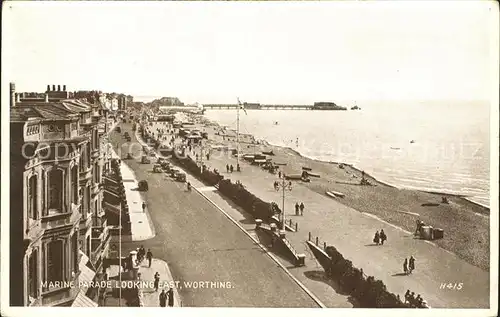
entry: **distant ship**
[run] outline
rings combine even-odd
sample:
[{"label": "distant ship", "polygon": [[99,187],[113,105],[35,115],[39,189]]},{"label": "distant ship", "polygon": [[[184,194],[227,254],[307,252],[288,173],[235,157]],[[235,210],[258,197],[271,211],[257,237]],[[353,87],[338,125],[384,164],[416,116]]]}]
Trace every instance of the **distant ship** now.
[{"label": "distant ship", "polygon": [[351,110],[360,110],[362,109],[355,104],[352,108],[351,106]]},{"label": "distant ship", "polygon": [[312,108],[312,110],[347,110],[347,108],[345,107],[339,106],[333,102],[315,102]]}]

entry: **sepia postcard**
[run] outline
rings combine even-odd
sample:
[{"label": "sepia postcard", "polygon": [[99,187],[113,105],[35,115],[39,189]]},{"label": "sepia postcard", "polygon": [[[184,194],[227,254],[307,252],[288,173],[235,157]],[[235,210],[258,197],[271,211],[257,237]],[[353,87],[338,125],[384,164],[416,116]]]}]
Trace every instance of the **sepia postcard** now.
[{"label": "sepia postcard", "polygon": [[4,1],[2,12],[2,103],[1,316],[142,314],[189,315],[270,315],[477,316],[496,316],[498,305],[499,9],[494,1],[312,1],[288,2],[200,1],[192,2]]}]

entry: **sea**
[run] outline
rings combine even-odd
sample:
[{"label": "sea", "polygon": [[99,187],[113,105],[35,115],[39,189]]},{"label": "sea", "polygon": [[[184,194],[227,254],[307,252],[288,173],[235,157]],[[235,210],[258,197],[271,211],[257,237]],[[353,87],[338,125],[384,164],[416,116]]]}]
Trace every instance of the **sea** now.
[{"label": "sea", "polygon": [[[248,133],[271,144],[290,148],[307,157],[328,162],[345,162],[363,170],[381,181],[397,187],[444,193],[465,195],[470,200],[487,207],[490,205],[490,106],[488,102],[444,102],[356,103],[362,110],[332,111],[288,110],[252,110],[240,111],[240,133]],[[204,113],[207,118],[235,130],[237,122],[237,110],[208,110]]]}]

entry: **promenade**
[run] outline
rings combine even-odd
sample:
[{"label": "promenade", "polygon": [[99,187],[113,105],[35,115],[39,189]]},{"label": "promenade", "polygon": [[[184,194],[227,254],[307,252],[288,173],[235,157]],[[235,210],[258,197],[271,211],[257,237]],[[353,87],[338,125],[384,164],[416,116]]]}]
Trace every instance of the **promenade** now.
[{"label": "promenade", "polygon": [[[354,266],[363,269],[365,273],[383,281],[390,291],[403,296],[408,289],[422,296],[433,308],[489,308],[489,272],[472,265],[446,250],[436,246],[432,242],[414,239],[413,234],[374,217],[343,205],[341,201],[319,194],[298,182],[293,182],[292,190],[286,192],[285,209],[287,217],[298,224],[299,232],[287,232],[287,238],[298,252],[307,254],[307,247],[304,243],[310,231],[313,238],[318,237],[321,245],[325,242],[336,247],[346,258],[352,261]],[[273,182],[278,180],[278,176],[269,173],[258,167],[240,161],[242,172],[226,173],[226,164],[236,166],[236,158],[229,155],[220,155],[214,152],[208,161],[203,162],[209,167],[218,169],[225,178],[242,182],[248,190],[265,201],[276,201],[281,208],[281,192],[276,192],[273,187]],[[406,276],[402,275],[404,258],[416,257],[416,270],[412,275]],[[385,246],[375,246],[372,241],[374,232],[383,228],[389,238]],[[294,204],[303,202],[305,206],[304,216],[295,216]],[[463,283],[460,290],[446,288],[441,285]]]},{"label": "promenade", "polygon": [[[308,254],[308,249],[304,242],[308,239],[309,231],[314,238],[319,236],[320,246],[325,242],[334,246],[357,267],[362,268],[365,273],[383,281],[390,291],[403,296],[407,289],[421,295],[431,307],[462,308],[489,308],[489,273],[461,259],[454,254],[437,246],[433,242],[415,239],[412,233],[383,221],[372,215],[355,210],[328,196],[319,194],[298,182],[294,182],[292,191],[286,193],[285,209],[288,217],[299,224],[299,231],[295,233],[287,232],[287,237],[298,252]],[[231,164],[236,168],[236,158],[226,154],[222,155],[213,151],[209,161],[203,160],[208,167],[218,169],[225,177],[235,181],[240,180],[249,191],[266,201],[275,201],[281,206],[281,192],[276,192],[271,184],[279,178],[260,168],[240,161],[242,172],[226,173],[226,164]],[[412,256],[416,257],[416,271],[408,276],[401,274],[403,260]],[[375,246],[372,242],[374,232],[383,228],[388,236],[388,242],[383,246]],[[304,216],[293,216],[295,202],[303,202],[306,206]],[[446,287],[450,284],[456,285],[462,283],[460,289]],[[195,148],[193,153],[200,153],[199,148]],[[214,138],[214,134],[209,134],[209,139]],[[309,279],[318,278],[309,274]],[[208,132],[211,128],[201,128]],[[324,296],[318,295],[323,301]]]},{"label": "promenade", "polygon": [[[136,158],[125,162],[133,170],[138,180],[148,180],[149,191],[143,193],[147,203],[156,234],[154,238],[140,242],[125,242],[122,247],[125,252],[143,245],[147,249],[151,249],[154,258],[168,262],[174,280],[180,281],[179,293],[183,306],[194,307],[319,307],[304,290],[303,290],[258,246],[202,196],[195,191],[187,192],[185,184],[173,181],[163,173],[152,173],[152,164],[139,164],[141,149],[133,147],[131,155]],[[112,144],[121,146],[123,142],[120,134],[114,132],[111,136]],[[130,124],[122,124],[122,132],[128,131],[132,137],[132,143],[137,141]],[[201,286],[206,284],[193,282],[216,282],[220,287]]]}]

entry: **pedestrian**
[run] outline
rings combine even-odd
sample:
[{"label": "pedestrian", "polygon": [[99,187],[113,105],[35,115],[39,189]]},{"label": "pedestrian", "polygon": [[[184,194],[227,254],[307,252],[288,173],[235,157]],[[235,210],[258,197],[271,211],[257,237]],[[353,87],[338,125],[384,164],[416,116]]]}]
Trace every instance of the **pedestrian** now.
[{"label": "pedestrian", "polygon": [[409,260],[409,274],[412,274],[412,272],[415,268],[415,259],[412,255]]},{"label": "pedestrian", "polygon": [[410,307],[415,308],[416,306],[415,300],[416,302],[415,293],[413,292],[411,292],[410,299],[409,298],[410,306]]},{"label": "pedestrian", "polygon": [[207,154],[206,155],[207,162],[209,160],[210,156],[211,155]]},{"label": "pedestrian", "polygon": [[145,212],[146,204],[144,201],[142,204],[142,208],[143,212]]},{"label": "pedestrian", "polygon": [[377,230],[374,236],[373,242],[377,245],[378,245],[380,240],[380,236],[378,231]]},{"label": "pedestrian", "polygon": [[144,258],[146,252],[144,247],[142,244],[141,247],[139,249],[139,262],[143,262],[142,261]]},{"label": "pedestrian", "polygon": [[278,177],[281,178],[281,171],[278,172]]},{"label": "pedestrian", "polygon": [[226,170],[228,174],[230,169],[228,164],[226,164]]},{"label": "pedestrian", "polygon": [[147,258],[149,262],[148,266],[151,267],[151,263],[152,261],[153,255],[150,249],[148,249],[148,251],[146,255],[146,259]]},{"label": "pedestrian", "polygon": [[418,294],[415,300],[415,305],[417,308],[421,308],[422,306],[423,300],[421,296],[419,295],[421,294]]},{"label": "pedestrian", "polygon": [[299,210],[300,206],[299,206],[298,202],[296,202],[295,207],[295,211],[296,215],[299,215]]},{"label": "pedestrian", "polygon": [[160,275],[157,271],[154,276],[154,286],[155,292],[157,292],[159,287]]},{"label": "pedestrian", "polygon": [[160,306],[162,307],[166,307],[167,298],[168,296],[166,292],[165,293],[165,289],[162,289],[161,294],[160,292],[159,298]]},{"label": "pedestrian", "polygon": [[303,212],[305,207],[303,203],[302,201],[299,207],[300,207],[300,212],[301,216],[303,216]]},{"label": "pedestrian", "polygon": [[410,300],[410,292],[408,289],[405,294],[405,304],[409,304]]},{"label": "pedestrian", "polygon": [[387,237],[383,229],[381,229],[380,234],[381,245],[385,244],[384,243],[387,239]]},{"label": "pedestrian", "polygon": [[168,297],[168,305],[169,307],[173,307],[174,305],[174,296],[173,289],[174,288],[170,287],[167,293]]},{"label": "pedestrian", "polygon": [[233,165],[231,163],[230,168],[230,172],[233,173],[234,169]]},{"label": "pedestrian", "polygon": [[403,269],[405,274],[408,274],[408,260],[406,257],[403,264]]}]

